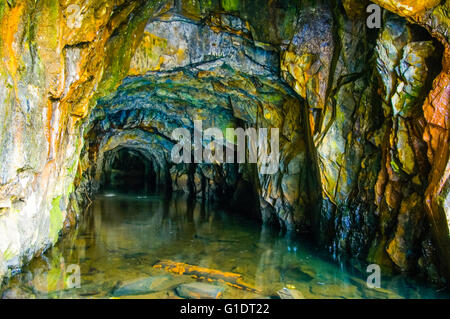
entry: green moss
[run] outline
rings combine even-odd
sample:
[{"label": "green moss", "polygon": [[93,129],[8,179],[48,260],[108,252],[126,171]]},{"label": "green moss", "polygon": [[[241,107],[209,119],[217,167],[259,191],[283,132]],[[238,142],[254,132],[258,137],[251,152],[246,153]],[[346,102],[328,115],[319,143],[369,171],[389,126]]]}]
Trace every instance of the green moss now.
[{"label": "green moss", "polygon": [[72,183],[70,183],[68,188],[67,190],[67,194],[70,195],[74,190],[74,184]]},{"label": "green moss", "polygon": [[201,14],[201,10],[200,1],[196,0],[188,0],[186,1],[182,1],[183,11],[195,15],[199,15]]},{"label": "green moss", "polygon": [[380,241],[382,242],[375,241],[369,250],[366,260],[371,263],[375,263],[381,266],[383,271],[388,273],[391,271],[392,267],[392,262],[388,256],[385,249],[386,242],[384,241]]},{"label": "green moss", "polygon": [[229,11],[235,11],[239,10],[240,0],[222,0],[222,6],[224,10]]},{"label": "green moss", "polygon": [[[6,10],[5,9],[6,5],[6,1],[0,1],[0,19],[2,19],[4,15]],[[1,41],[1,37],[0,39]]]},{"label": "green moss", "polygon": [[295,7],[291,7],[285,11],[285,17],[282,21],[282,26],[280,29],[281,34],[279,35],[283,38],[287,39],[291,39],[293,36],[295,32],[296,21],[297,17],[297,8]]},{"label": "green moss", "polygon": [[[47,20],[45,24],[40,24],[36,25],[37,29],[37,35],[43,43],[45,41],[47,47],[53,49],[57,49],[59,45],[59,31],[58,33],[59,25],[59,13],[60,15],[59,1],[55,0],[49,0],[43,2],[38,10],[37,15],[40,19],[44,18]],[[33,21],[30,21],[31,24],[34,24]]]},{"label": "green moss", "polygon": [[3,260],[6,261],[7,261],[13,258],[15,255],[9,247],[8,247],[3,254]]},{"label": "green moss", "polygon": [[91,101],[91,107],[93,107],[98,98],[106,96],[115,89],[126,75],[129,69],[130,63],[135,51],[136,39],[141,39],[143,34],[147,19],[151,16],[152,10],[151,6],[156,1],[149,1],[145,7],[134,13],[133,18],[129,20],[129,23],[123,24],[114,31],[120,36],[111,37],[106,44],[106,51],[109,52],[108,57],[110,58],[105,61],[104,73],[97,89],[97,93]]},{"label": "green moss", "polygon": [[52,200],[52,207],[50,211],[50,225],[49,236],[53,244],[57,241],[59,234],[59,232],[63,225],[63,217],[62,212],[60,208],[60,204],[61,196],[58,196]]},{"label": "green moss", "polygon": [[397,173],[401,172],[400,171],[400,168],[399,167],[396,163],[395,161],[391,161],[390,163],[393,170]]},{"label": "green moss", "polygon": [[[77,168],[78,161],[79,160],[75,159],[70,167],[68,167],[68,174],[69,176],[73,176],[73,173],[76,168]],[[77,148],[78,150],[78,147]]]}]

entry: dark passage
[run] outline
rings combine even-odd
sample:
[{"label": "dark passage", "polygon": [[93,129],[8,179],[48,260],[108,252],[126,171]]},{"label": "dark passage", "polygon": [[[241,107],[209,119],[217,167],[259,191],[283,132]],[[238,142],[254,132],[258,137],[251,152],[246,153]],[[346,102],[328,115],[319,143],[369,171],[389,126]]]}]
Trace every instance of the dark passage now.
[{"label": "dark passage", "polygon": [[101,191],[118,191],[122,193],[147,194],[156,192],[157,179],[153,162],[145,157],[138,151],[127,148],[123,148],[118,150],[113,150],[105,154],[107,159],[101,181]]}]

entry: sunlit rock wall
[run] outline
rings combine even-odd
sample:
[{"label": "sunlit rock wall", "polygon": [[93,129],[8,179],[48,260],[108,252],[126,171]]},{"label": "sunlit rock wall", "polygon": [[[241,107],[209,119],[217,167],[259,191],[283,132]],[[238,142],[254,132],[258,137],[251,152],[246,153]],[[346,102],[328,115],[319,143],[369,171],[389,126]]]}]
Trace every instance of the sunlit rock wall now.
[{"label": "sunlit rock wall", "polygon": [[74,178],[78,170],[78,159],[83,143],[80,128],[91,107],[90,103],[96,94],[101,94],[116,86],[122,77],[123,65],[129,64],[133,49],[137,45],[148,18],[161,9],[164,1],[86,1],[81,4],[75,1],[0,1],[1,38],[0,42],[2,61],[0,65],[0,116],[2,120],[0,134],[0,276],[7,274],[56,241],[63,224],[69,225],[74,223],[74,205],[70,205]]}]

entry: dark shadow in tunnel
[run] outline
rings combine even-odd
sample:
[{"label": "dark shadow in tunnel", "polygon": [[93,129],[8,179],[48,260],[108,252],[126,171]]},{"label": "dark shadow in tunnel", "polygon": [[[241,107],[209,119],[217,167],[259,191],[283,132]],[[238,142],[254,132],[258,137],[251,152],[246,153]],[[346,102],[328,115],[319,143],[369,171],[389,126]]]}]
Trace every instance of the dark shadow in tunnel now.
[{"label": "dark shadow in tunnel", "polygon": [[120,148],[122,149],[109,151],[107,155],[107,160],[104,166],[100,183],[100,191],[105,192],[111,191],[115,192],[148,195],[156,192],[158,183],[157,179],[155,163],[144,156],[138,151],[128,148]]}]

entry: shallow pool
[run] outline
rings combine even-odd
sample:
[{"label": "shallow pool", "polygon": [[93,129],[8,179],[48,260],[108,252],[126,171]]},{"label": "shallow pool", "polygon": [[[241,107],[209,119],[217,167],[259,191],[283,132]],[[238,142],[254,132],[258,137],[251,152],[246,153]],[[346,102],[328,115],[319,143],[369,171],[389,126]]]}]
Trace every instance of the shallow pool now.
[{"label": "shallow pool", "polygon": [[[368,274],[341,266],[299,239],[284,235],[264,227],[255,222],[217,208],[205,206],[198,202],[189,202],[184,196],[173,196],[169,199],[159,195],[145,196],[118,195],[110,193],[97,196],[83,216],[77,227],[59,241],[57,245],[35,259],[9,282],[2,290],[4,297],[56,298],[179,298],[177,287],[183,284],[200,281],[222,287],[222,298],[277,298],[279,289],[287,288],[298,297],[315,298],[447,298],[449,296],[402,276],[391,277],[381,273],[381,289],[368,289],[366,282]],[[162,259],[241,275],[244,282],[255,289],[251,291],[230,286],[223,281],[207,277],[200,279],[187,275],[174,274],[154,267]],[[116,290],[131,283],[150,278],[164,278],[164,284],[156,284],[148,292],[128,290],[118,296]]]}]

